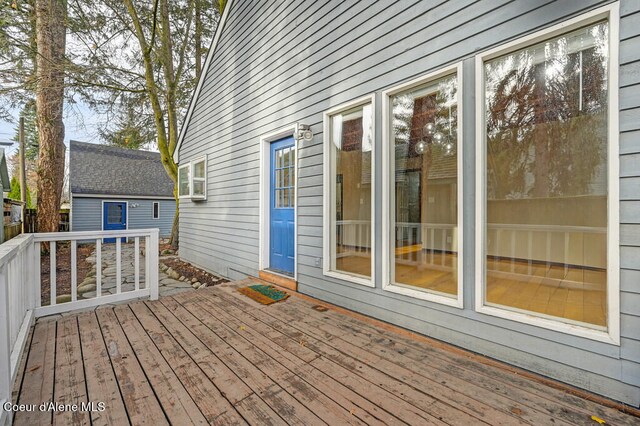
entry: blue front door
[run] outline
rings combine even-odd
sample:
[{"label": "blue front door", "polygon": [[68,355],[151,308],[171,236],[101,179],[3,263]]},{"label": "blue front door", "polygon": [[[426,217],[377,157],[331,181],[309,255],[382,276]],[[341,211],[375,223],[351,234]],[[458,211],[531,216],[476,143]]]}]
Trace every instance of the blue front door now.
[{"label": "blue front door", "polygon": [[[103,230],[125,230],[127,227],[127,208],[126,202],[103,202]],[[103,240],[106,243],[115,243],[115,238],[108,238]],[[126,241],[123,237],[122,242]]]},{"label": "blue front door", "polygon": [[290,275],[294,273],[294,234],[295,230],[294,221],[295,193],[295,149],[293,136],[271,143],[270,210],[270,269]]}]

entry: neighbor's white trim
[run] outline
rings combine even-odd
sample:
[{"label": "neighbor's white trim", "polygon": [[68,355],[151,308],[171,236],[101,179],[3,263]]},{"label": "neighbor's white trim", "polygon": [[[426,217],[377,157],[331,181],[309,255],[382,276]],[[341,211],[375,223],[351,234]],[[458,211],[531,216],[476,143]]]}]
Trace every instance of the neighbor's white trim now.
[{"label": "neighbor's white trim", "polygon": [[[489,50],[477,55],[475,60],[476,74],[476,151],[476,260],[475,310],[481,313],[615,345],[620,345],[620,312],[619,251],[619,162],[618,141],[619,137],[618,86],[619,2],[616,2],[596,9],[553,26]],[[608,327],[606,331],[591,327],[573,324],[557,319],[553,319],[531,312],[517,311],[511,308],[485,305],[484,294],[486,269],[484,255],[486,247],[485,221],[486,215],[486,175],[485,170],[486,144],[484,130],[484,62],[514,51],[563,34],[603,19],[609,19],[609,85],[608,180],[607,296],[608,308]]]},{"label": "neighbor's white trim", "polygon": [[[375,253],[376,249],[375,232],[375,210],[376,202],[375,179],[375,160],[376,156],[375,141],[376,120],[375,99],[375,93],[344,103],[328,110],[323,113],[323,229],[323,275],[370,287],[375,287]],[[331,220],[333,192],[331,190],[332,167],[331,130],[330,120],[332,115],[360,106],[371,104],[372,124],[372,132],[373,138],[371,160],[371,278],[339,271],[331,270],[331,260],[335,253],[335,248],[331,244],[331,235],[335,233],[335,226]]]},{"label": "neighbor's white trim", "polygon": [[[160,202],[158,201],[153,201],[152,204],[152,220],[159,220],[160,218]],[[158,217],[154,217],[154,212],[156,203],[158,206]]]},{"label": "neighbor's white trim", "polygon": [[174,162],[179,163],[179,151],[183,142],[186,132],[195,108],[196,103],[201,91],[213,57],[215,53],[221,34],[225,25],[234,2],[233,0],[227,0],[222,16],[219,21],[216,30],[213,40],[211,44],[195,90],[191,98],[185,118],[179,134],[177,144],[173,156]]},{"label": "neighbor's white trim", "polygon": [[102,194],[92,194],[74,193],[71,198],[90,198],[113,199],[119,199],[126,198],[131,200],[138,199],[176,200],[173,196],[154,196],[132,195],[120,194],[116,195]]},{"label": "neighbor's white trim", "polygon": [[[295,123],[269,133],[260,136],[259,147],[260,151],[259,184],[259,258],[258,270],[265,270],[269,268],[270,264],[270,188],[270,144],[281,139],[294,136],[297,127]],[[298,168],[299,164],[298,159],[299,154],[298,147],[298,141],[295,141],[295,179],[294,232],[294,280],[297,280],[297,266],[298,256],[297,239],[298,221],[297,217],[298,207],[298,181],[299,177]]]},{"label": "neighbor's white trim", "polygon": [[[383,176],[383,219],[382,223],[383,231],[383,273],[382,286],[383,290],[463,309],[463,238],[464,234],[463,227],[463,178],[464,174],[463,161],[463,94],[462,61],[452,65],[441,69],[389,89],[382,92],[383,109],[382,114]],[[391,254],[393,244],[391,244],[391,205],[392,195],[390,191],[392,179],[395,175],[395,161],[391,161],[391,151],[394,145],[389,124],[392,119],[390,107],[390,97],[403,91],[455,74],[457,81],[458,126],[457,131],[457,223],[458,227],[457,238],[457,293],[455,297],[444,293],[429,291],[394,282],[392,275],[394,271],[394,258]]]}]

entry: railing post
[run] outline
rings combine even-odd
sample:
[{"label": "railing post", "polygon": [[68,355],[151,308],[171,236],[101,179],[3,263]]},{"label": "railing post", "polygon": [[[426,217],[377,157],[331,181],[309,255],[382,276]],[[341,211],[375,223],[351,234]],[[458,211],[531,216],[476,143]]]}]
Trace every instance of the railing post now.
[{"label": "railing post", "polygon": [[149,260],[149,269],[145,272],[149,279],[150,300],[157,300],[159,296],[159,284],[158,280],[159,262],[159,229],[153,229],[150,235],[149,245],[146,248],[146,256]]},{"label": "railing post", "polygon": [[2,406],[6,402],[11,402],[12,386],[12,376],[10,359],[11,355],[10,323],[9,312],[9,296],[8,281],[5,275],[5,266],[0,267],[0,425],[11,424],[11,413],[4,411]]}]

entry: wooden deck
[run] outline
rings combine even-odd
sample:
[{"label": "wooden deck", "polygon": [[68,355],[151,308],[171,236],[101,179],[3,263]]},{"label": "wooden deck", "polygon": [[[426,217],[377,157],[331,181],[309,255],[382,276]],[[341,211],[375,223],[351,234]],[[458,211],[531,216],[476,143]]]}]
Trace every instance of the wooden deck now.
[{"label": "wooden deck", "polygon": [[[99,308],[93,311],[39,319],[23,361],[25,369],[16,386],[19,404],[39,404],[50,401],[64,404],[94,402],[96,411],[38,411],[16,413],[15,425],[78,424],[305,424],[450,424],[461,425],[484,424],[596,424],[591,418],[592,414],[611,424],[637,424],[640,419],[514,373],[496,363],[434,341],[409,335],[330,307],[325,313],[315,309],[316,302],[295,296],[274,305],[261,306],[233,290],[244,283],[237,282],[163,298],[154,302],[139,302]],[[100,412],[98,403],[104,403],[106,408]]]}]

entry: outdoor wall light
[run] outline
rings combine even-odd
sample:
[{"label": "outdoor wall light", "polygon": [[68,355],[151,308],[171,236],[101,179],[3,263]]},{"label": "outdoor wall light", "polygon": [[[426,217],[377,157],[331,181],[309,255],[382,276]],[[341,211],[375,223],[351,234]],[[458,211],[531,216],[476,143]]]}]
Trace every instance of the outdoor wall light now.
[{"label": "outdoor wall light", "polygon": [[297,141],[310,142],[313,138],[313,133],[310,126],[311,125],[301,124],[298,123],[296,126],[296,130],[294,136],[294,137]]}]

